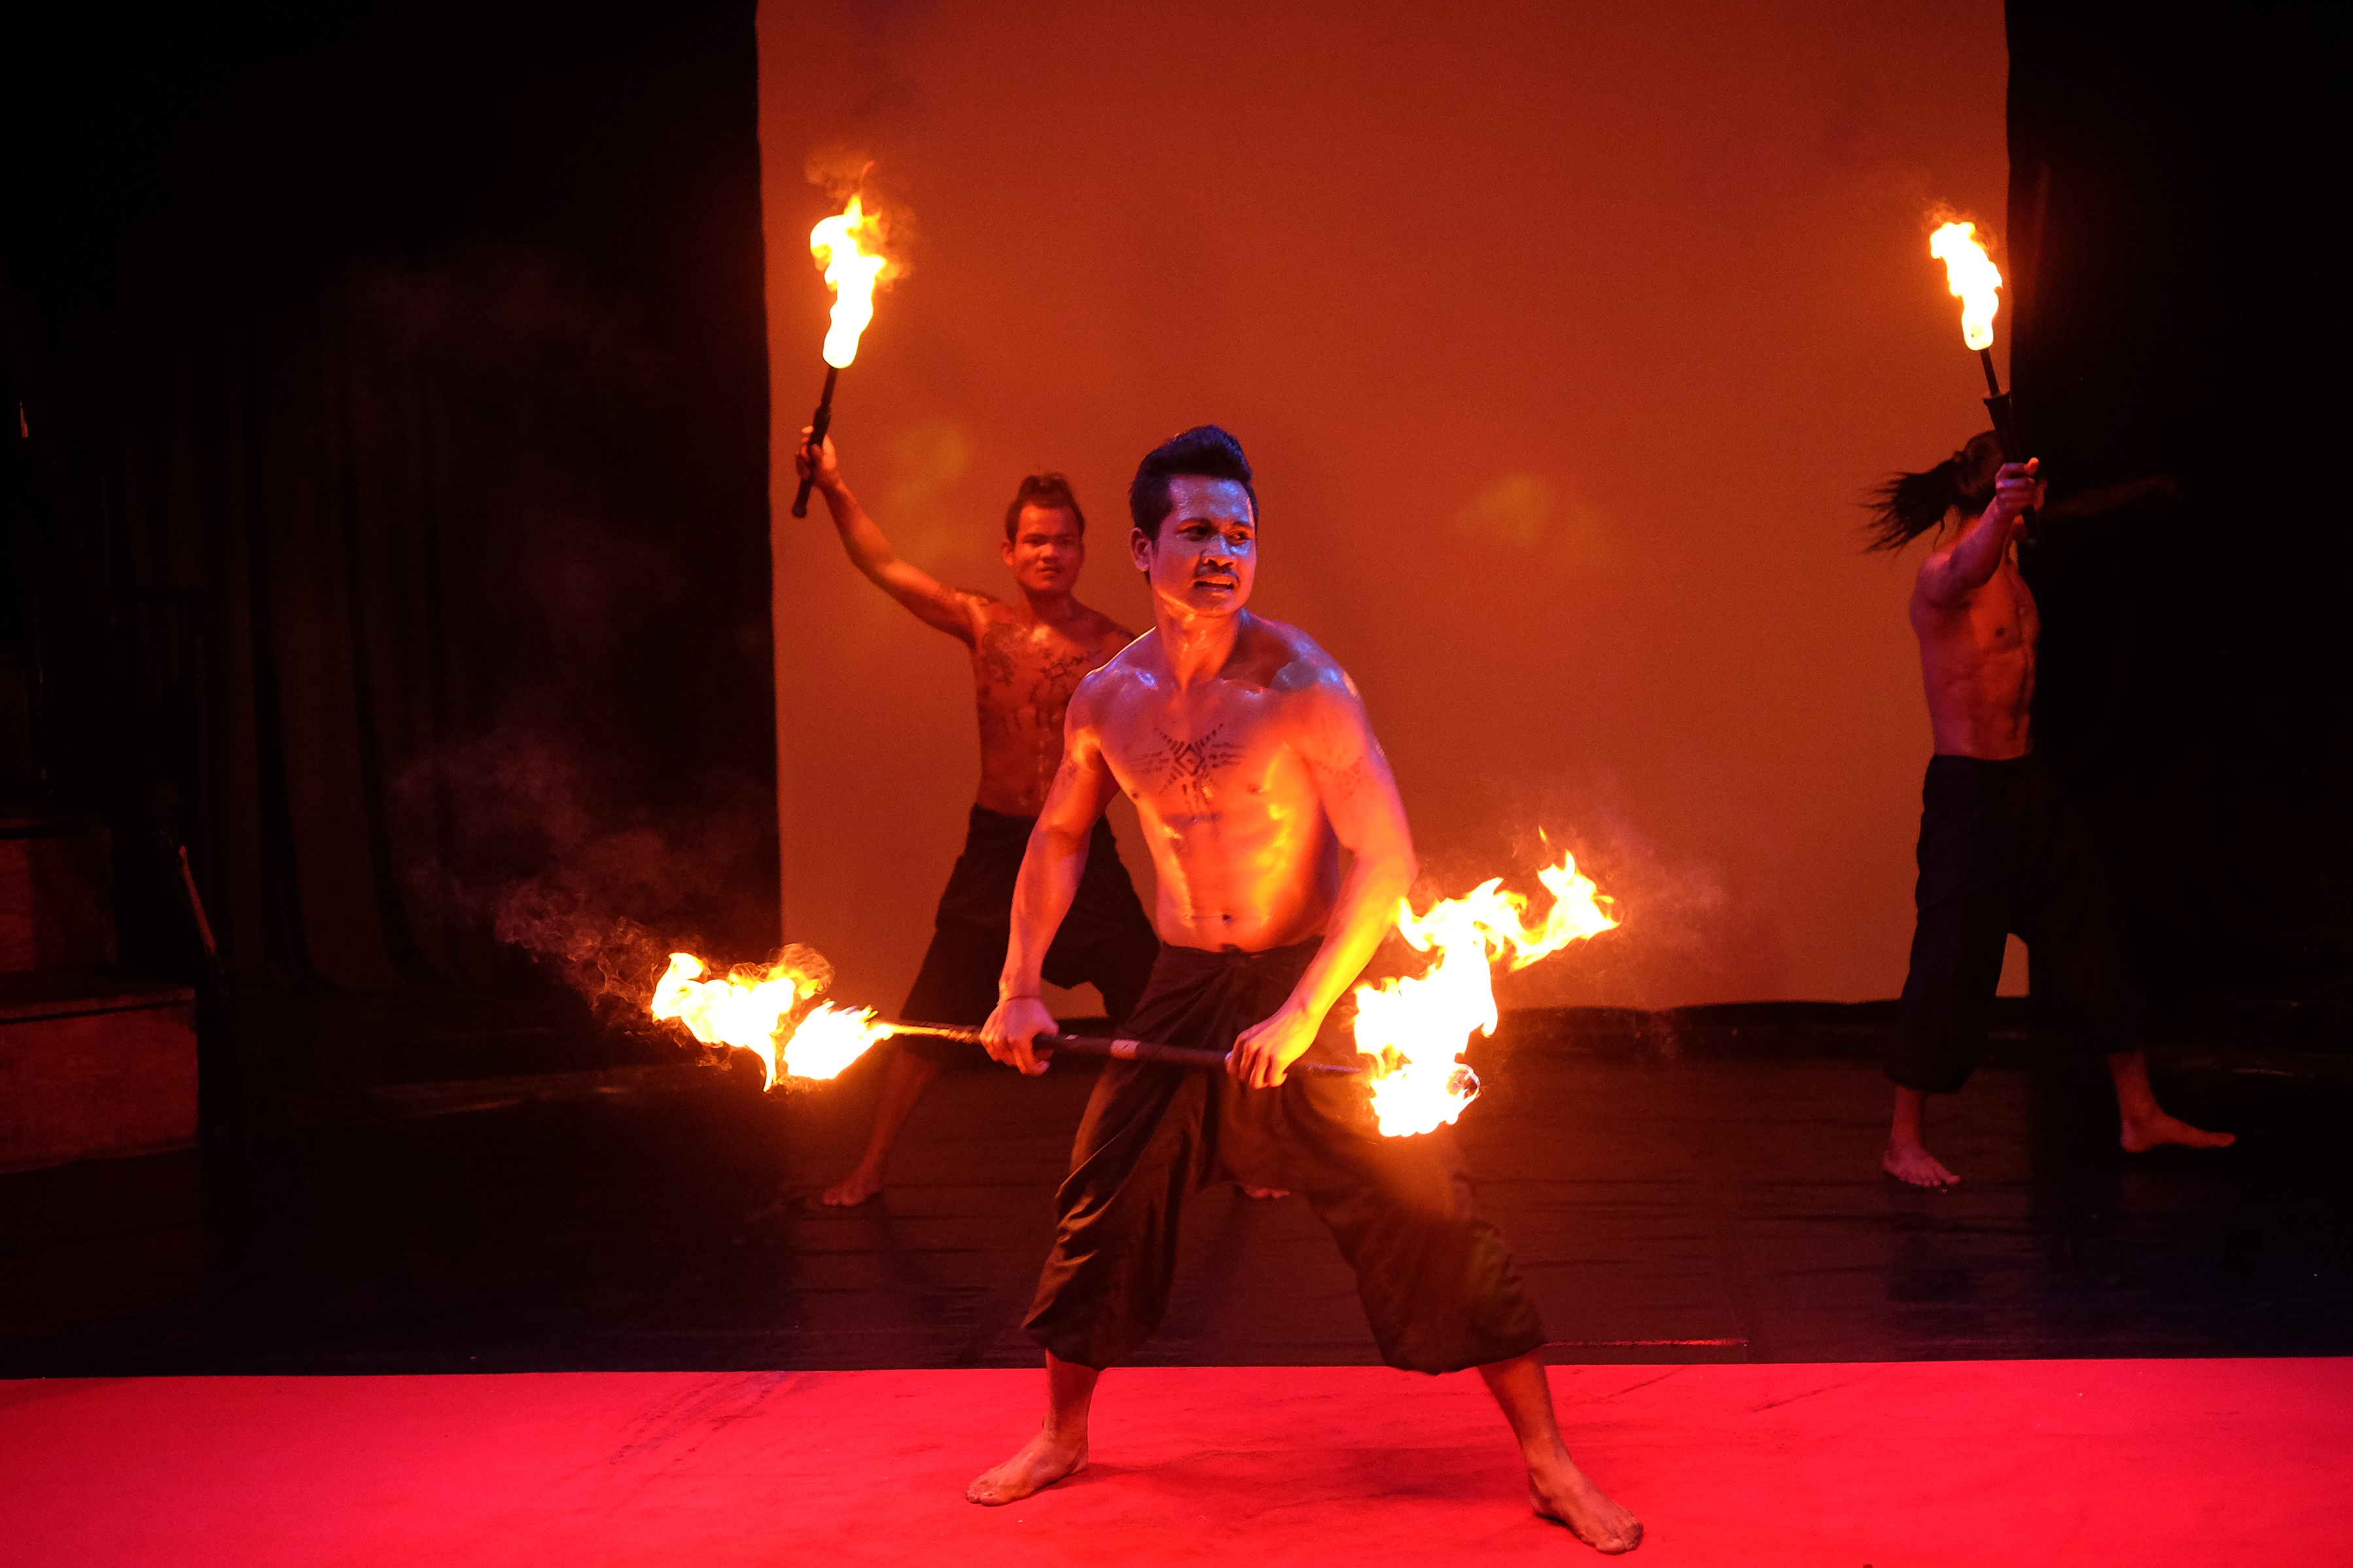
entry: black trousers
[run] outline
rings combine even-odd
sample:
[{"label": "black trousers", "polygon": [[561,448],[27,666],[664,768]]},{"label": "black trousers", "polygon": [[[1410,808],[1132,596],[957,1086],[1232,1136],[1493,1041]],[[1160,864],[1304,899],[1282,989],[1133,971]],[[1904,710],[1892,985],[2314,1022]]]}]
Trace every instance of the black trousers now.
[{"label": "black trousers", "polygon": [[[1225,1178],[1300,1193],[1329,1228],[1356,1275],[1361,1300],[1384,1360],[1401,1368],[1436,1373],[1511,1359],[1541,1346],[1546,1336],[1497,1230],[1479,1215],[1451,1128],[1404,1139],[1379,1135],[1360,1080],[1295,1074],[1278,1089],[1245,1089],[1221,1072],[1114,1059],[1099,1077],[1074,1146],[1071,1173],[1058,1192],[1058,1233],[1025,1326],[1037,1342],[1061,1359],[1101,1369],[1127,1358],[1157,1330],[1168,1304],[1185,1200],[1203,1184]],[[1223,1049],[1287,998],[1319,944],[1313,942],[1256,954],[1163,947],[1145,994],[1123,1030],[1133,1037]],[[1328,1027],[1305,1059],[1355,1060],[1354,1049]]]},{"label": "black trousers", "polygon": [[[1008,941],[1012,894],[1035,818],[1003,815],[975,805],[971,809],[966,841],[938,906],[934,936],[900,1016],[906,1021],[978,1026],[993,1010]],[[1058,985],[1096,984],[1114,1024],[1130,1014],[1144,991],[1160,943],[1121,862],[1107,818],[1097,819],[1079,890],[1045,958],[1044,978]],[[897,1042],[898,1048],[942,1064],[987,1059],[980,1047],[952,1041],[909,1038]]]},{"label": "black trousers", "polygon": [[1928,763],[1918,853],[1917,922],[1886,1072],[1896,1083],[1926,1092],[1953,1092],[1968,1079],[1983,1050],[2008,935],[2017,933],[2029,948],[2037,1008],[2072,1044],[2105,1054],[2136,1047],[2144,1009],[2105,876],[2086,826],[2064,792],[2032,757],[1997,762],[1940,753]]}]

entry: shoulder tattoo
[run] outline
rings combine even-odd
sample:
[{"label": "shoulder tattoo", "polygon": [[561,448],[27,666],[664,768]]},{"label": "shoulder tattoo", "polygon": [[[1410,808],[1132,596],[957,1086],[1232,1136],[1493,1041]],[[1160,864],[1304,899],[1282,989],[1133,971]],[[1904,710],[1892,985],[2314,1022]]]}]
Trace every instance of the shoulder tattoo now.
[{"label": "shoulder tattoo", "polygon": [[1017,673],[1014,654],[1018,637],[1012,628],[1001,623],[995,623],[988,626],[976,644],[976,648],[985,674],[992,681],[1009,686],[1015,681]]},{"label": "shoulder tattoo", "polygon": [[1315,759],[1315,771],[1320,776],[1323,795],[1327,805],[1344,803],[1354,795],[1365,784],[1369,773],[1365,755],[1360,753],[1343,765],[1335,766],[1326,760]]}]

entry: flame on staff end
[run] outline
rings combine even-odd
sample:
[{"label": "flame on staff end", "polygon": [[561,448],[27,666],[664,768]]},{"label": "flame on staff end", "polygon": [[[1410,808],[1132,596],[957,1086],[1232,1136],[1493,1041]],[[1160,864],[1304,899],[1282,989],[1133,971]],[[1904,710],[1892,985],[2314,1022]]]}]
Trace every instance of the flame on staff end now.
[{"label": "flame on staff end", "polygon": [[1500,1017],[1492,984],[1492,963],[1502,961],[1511,972],[1620,923],[1603,905],[1613,904],[1565,853],[1560,862],[1536,873],[1554,900],[1541,923],[1529,923],[1525,898],[1502,889],[1501,879],[1493,879],[1461,899],[1442,901],[1420,916],[1401,900],[1397,928],[1413,948],[1438,955],[1423,974],[1356,988],[1356,1048],[1396,1064],[1372,1083],[1373,1102],[1381,1132],[1391,1137],[1421,1133],[1455,1120],[1477,1094],[1476,1079],[1459,1059],[1473,1031],[1491,1036]]},{"label": "flame on staff end", "polygon": [[882,225],[880,216],[863,212],[861,197],[853,194],[843,212],[817,223],[810,235],[810,253],[822,264],[824,279],[836,294],[823,352],[824,361],[833,368],[845,368],[853,362],[862,331],[872,319],[874,287],[892,274],[892,264],[881,252]]},{"label": "flame on staff end", "polygon": [[1999,307],[1997,291],[2002,285],[2001,276],[1975,236],[1974,223],[1947,222],[1935,231],[1930,239],[1930,254],[1946,264],[1949,293],[1963,300],[1962,323],[1966,345],[1974,350],[1987,350],[1993,342],[1993,321]]},{"label": "flame on staff end", "polygon": [[826,979],[793,963],[739,966],[726,975],[704,980],[705,964],[692,953],[675,952],[647,1005],[654,1019],[679,1021],[702,1043],[752,1049],[764,1062],[764,1087],[773,1087],[780,1075],[816,1079],[834,1079],[890,1030],[875,1021],[875,1011],[819,1005],[796,1023],[786,1021],[796,1007],[825,988]]},{"label": "flame on staff end", "polygon": [[828,1079],[838,1076],[874,1044],[892,1033],[888,1025],[877,1021],[875,1009],[824,1005],[814,1009],[796,1025],[783,1042],[783,1071],[791,1077],[813,1079]]}]

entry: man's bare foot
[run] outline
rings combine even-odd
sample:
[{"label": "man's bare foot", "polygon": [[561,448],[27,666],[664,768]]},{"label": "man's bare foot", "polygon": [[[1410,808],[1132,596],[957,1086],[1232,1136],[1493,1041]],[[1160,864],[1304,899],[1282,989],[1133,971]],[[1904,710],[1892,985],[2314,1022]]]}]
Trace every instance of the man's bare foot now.
[{"label": "man's bare foot", "polygon": [[1890,1175],[1909,1184],[1930,1188],[1944,1188],[1957,1184],[1958,1178],[1918,1143],[1890,1142],[1883,1156],[1883,1169]]},{"label": "man's bare foot", "polygon": [[2224,1148],[2235,1143],[2235,1135],[2202,1131],[2161,1111],[2138,1118],[2127,1118],[2122,1121],[2120,1142],[2126,1152],[2137,1152],[2168,1144],[2194,1148]]},{"label": "man's bare foot", "polygon": [[1287,1190],[1254,1186],[1238,1183],[1240,1191],[1247,1196],[1253,1199],[1279,1199],[1291,1195]]},{"label": "man's bare foot", "polygon": [[1535,1511],[1568,1528],[1579,1540],[1607,1555],[1632,1552],[1641,1542],[1644,1527],[1630,1510],[1616,1503],[1583,1476],[1564,1454],[1542,1479],[1533,1467],[1529,1475],[1529,1500]]},{"label": "man's bare foot", "polygon": [[827,1206],[854,1206],[864,1203],[878,1195],[882,1189],[883,1182],[881,1175],[860,1167],[821,1194],[818,1202]]},{"label": "man's bare foot", "polygon": [[1088,1456],[1084,1441],[1067,1441],[1043,1428],[1011,1458],[976,1478],[966,1487],[966,1500],[986,1506],[1000,1506],[1029,1496],[1083,1468]]}]

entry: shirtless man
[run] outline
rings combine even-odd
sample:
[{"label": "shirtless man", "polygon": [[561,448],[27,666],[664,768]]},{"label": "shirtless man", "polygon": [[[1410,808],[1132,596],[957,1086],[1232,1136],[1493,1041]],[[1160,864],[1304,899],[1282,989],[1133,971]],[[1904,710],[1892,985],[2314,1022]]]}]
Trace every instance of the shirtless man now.
[{"label": "shirtless man", "polygon": [[1546,1339],[1497,1232],[1479,1215],[1450,1130],[1404,1139],[1378,1135],[1360,1080],[1285,1071],[1303,1057],[1354,1061],[1353,1045],[1325,1021],[1381,941],[1418,871],[1408,825],[1389,771],[1352,681],[1303,632],[1249,613],[1260,532],[1250,468],[1230,436],[1207,426],[1175,437],[1145,458],[1130,492],[1133,558],[1152,591],[1155,628],[1081,683],[1070,707],[1064,753],[1021,868],[997,1005],[984,1030],[991,1055],[1030,1074],[1044,1070],[1031,1042],[1054,1023],[1038,999],[1040,963],[1091,863],[1092,826],[1115,789],[1134,801],[1160,876],[1155,921],[1164,945],[1127,1034],[1229,1050],[1227,1074],[1114,1059],[1097,1079],[1059,1199],[1059,1232],[1025,1326],[1046,1351],[1050,1406],[1039,1435],[967,1488],[971,1501],[1003,1505],[1050,1486],[1086,1463],[1090,1402],[1100,1372],[1134,1352],[1158,1326],[1169,1297],[1180,1211],[1189,1192],[1221,1179],[1302,1192],[1350,1259],[1377,1343],[1390,1364],[1434,1373],[1477,1366],[1520,1442],[1533,1507],[1607,1552],[1634,1548],[1642,1526],[1579,1473],[1562,1442],[1538,1349]]},{"label": "shirtless man", "polygon": [[[1886,1071],[1897,1087],[1883,1170],[1908,1184],[1944,1189],[1958,1180],[1923,1143],[1925,1097],[1957,1091],[1973,1070],[1984,1043],[2009,932],[2017,932],[2031,952],[2035,993],[2072,1040],[2104,1052],[2118,1100],[2123,1149],[2137,1152],[2167,1143],[2212,1149],[2235,1142],[2168,1116],[2153,1096],[2138,1037],[2139,997],[2096,849],[2070,800],[2033,757],[2031,721],[2039,625],[2036,605],[2013,556],[2027,514],[2044,501],[2037,462],[2003,465],[1990,432],[1934,470],[1897,478],[1883,492],[1873,547],[1897,549],[1921,533],[1950,527],[1951,534],[1920,566],[1909,617],[1918,640],[1935,746],[1924,789],[1915,935]],[[2043,514],[2052,519],[2106,508],[2168,481],[2152,479],[2085,497]]]},{"label": "shirtless man", "polygon": [[[1007,510],[1001,554],[1020,592],[1012,602],[948,587],[901,559],[842,481],[830,440],[813,458],[806,445],[796,454],[797,469],[821,491],[849,558],[865,575],[927,624],[964,642],[971,651],[982,748],[982,773],[965,843],[938,906],[934,937],[901,1016],[908,1020],[968,1026],[982,1023],[997,1000],[996,977],[1003,963],[1014,881],[1034,820],[1061,759],[1064,710],[1079,680],[1131,642],[1134,634],[1072,595],[1084,556],[1083,516],[1066,479],[1057,473],[1025,478]],[[1103,821],[1093,831],[1092,854],[1069,926],[1043,956],[1043,973],[1059,984],[1095,984],[1114,1023],[1124,1017],[1143,991],[1158,944]],[[828,1206],[861,1204],[882,1190],[892,1142],[943,1065],[973,1049],[948,1041],[901,1039],[887,1067],[868,1147],[855,1169],[821,1195]]]}]

